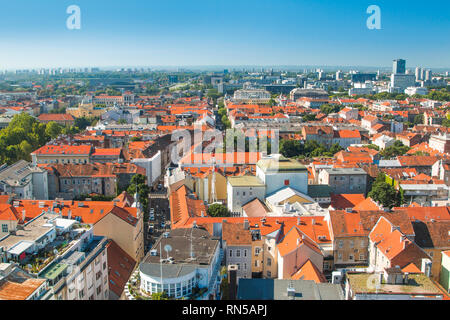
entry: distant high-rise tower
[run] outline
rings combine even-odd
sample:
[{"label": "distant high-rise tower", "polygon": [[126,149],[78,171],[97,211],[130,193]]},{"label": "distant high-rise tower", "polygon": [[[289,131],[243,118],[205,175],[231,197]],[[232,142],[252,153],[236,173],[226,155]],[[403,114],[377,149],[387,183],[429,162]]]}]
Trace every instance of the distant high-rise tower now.
[{"label": "distant high-rise tower", "polygon": [[340,70],[336,72],[336,80],[342,80],[342,71]]},{"label": "distant high-rise tower", "polygon": [[395,59],[397,60],[393,60],[393,74],[405,74],[406,68],[406,61],[402,59]]},{"label": "distant high-rise tower", "polygon": [[431,81],[432,79],[432,71],[430,70],[426,70],[425,75],[425,81]]},{"label": "distant high-rise tower", "polygon": [[422,76],[422,71],[420,70],[423,70],[419,67],[416,67],[415,72],[416,81],[418,81],[422,80],[421,74]]}]

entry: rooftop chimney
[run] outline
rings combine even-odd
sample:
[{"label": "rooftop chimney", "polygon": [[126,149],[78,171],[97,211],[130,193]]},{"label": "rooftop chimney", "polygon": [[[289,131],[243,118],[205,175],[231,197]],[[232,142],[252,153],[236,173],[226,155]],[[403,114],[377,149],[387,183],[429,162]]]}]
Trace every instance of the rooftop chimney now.
[{"label": "rooftop chimney", "polygon": [[244,221],[244,228],[245,230],[249,230],[249,221],[250,220],[246,219]]},{"label": "rooftop chimney", "polygon": [[228,268],[228,274],[229,294],[229,300],[236,300],[237,290],[237,265],[229,265]]}]

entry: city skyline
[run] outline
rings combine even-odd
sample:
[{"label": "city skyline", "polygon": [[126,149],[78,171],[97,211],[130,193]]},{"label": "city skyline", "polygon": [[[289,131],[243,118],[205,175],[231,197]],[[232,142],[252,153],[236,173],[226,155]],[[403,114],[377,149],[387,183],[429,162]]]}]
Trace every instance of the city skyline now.
[{"label": "city skyline", "polygon": [[[445,41],[450,25],[447,16],[450,4],[437,1],[422,2],[416,1],[376,1],[381,11],[381,30],[369,30],[365,23],[370,16],[365,10],[374,3],[367,1],[348,1],[338,4],[327,1],[308,3],[304,1],[285,1],[277,4],[273,0],[217,3],[212,4],[206,1],[158,3],[154,1],[143,2],[132,0],[125,3],[88,2],[84,0],[76,1],[48,1],[44,3],[31,3],[20,0],[11,3],[5,3],[0,14],[0,44],[3,49],[0,53],[1,69],[47,68],[58,67],[167,66],[241,66],[245,65],[262,66],[288,65],[297,66],[369,66],[381,68],[389,67],[393,59],[401,57],[407,61],[407,68],[421,67],[443,69],[450,67],[449,42]],[[66,26],[66,21],[70,15],[66,13],[67,8],[75,3],[81,10],[81,30],[69,30]]]}]

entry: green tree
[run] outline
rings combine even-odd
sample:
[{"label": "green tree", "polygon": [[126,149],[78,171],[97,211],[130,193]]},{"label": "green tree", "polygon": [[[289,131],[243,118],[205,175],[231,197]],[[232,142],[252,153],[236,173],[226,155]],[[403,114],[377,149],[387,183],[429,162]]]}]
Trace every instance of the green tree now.
[{"label": "green tree", "polygon": [[316,115],[314,114],[308,113],[310,114],[303,115],[302,118],[304,122],[315,121],[316,119]]},{"label": "green tree", "polygon": [[391,208],[395,206],[401,206],[403,201],[402,196],[400,191],[398,191],[391,185],[386,182],[386,178],[384,174],[380,173],[373,184],[371,190],[368,195],[370,197],[377,202],[383,205],[384,207]]},{"label": "green tree", "polygon": [[166,292],[164,291],[162,292],[160,292],[152,293],[151,298],[153,300],[169,300],[169,298]]},{"label": "green tree", "polygon": [[342,108],[340,105],[336,104],[331,105],[329,104],[325,104],[320,107],[321,112],[327,114],[335,113],[339,112]]},{"label": "green tree", "polygon": [[231,216],[231,212],[228,210],[226,206],[219,204],[213,204],[209,206],[207,212],[209,216],[214,217],[227,217]]},{"label": "green tree", "polygon": [[420,115],[416,115],[414,118],[413,123],[415,125],[419,124],[423,124],[424,122],[424,115],[422,114],[418,114]]},{"label": "green tree", "polygon": [[380,153],[382,157],[387,158],[391,158],[399,156],[401,156],[407,153],[411,148],[404,145],[401,141],[397,140],[396,140],[392,146],[386,148]]},{"label": "green tree", "polygon": [[280,153],[285,157],[289,158],[297,156],[301,154],[304,150],[303,146],[301,142],[297,140],[290,140],[282,139],[280,145]]},{"label": "green tree", "polygon": [[48,123],[47,123],[45,131],[46,135],[53,139],[57,138],[62,132],[62,126],[53,121],[52,121]]},{"label": "green tree", "polygon": [[146,182],[146,176],[139,174],[132,176],[129,187],[127,189],[127,193],[131,195],[136,195],[134,194],[138,193],[140,204],[141,202],[144,213],[144,219],[148,221],[149,207],[148,209],[149,201],[149,197],[150,189]]}]

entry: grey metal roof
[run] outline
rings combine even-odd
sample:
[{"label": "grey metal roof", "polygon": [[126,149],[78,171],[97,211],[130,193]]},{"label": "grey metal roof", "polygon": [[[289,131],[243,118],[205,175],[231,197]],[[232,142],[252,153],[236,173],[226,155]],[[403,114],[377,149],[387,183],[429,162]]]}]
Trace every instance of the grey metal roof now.
[{"label": "grey metal roof", "polygon": [[[190,274],[196,270],[196,266],[188,264],[164,264],[160,265],[159,263],[144,263],[146,262],[140,264],[139,268],[142,273],[151,277],[162,277],[164,279],[181,277]],[[162,274],[160,273],[162,268]]]},{"label": "grey metal roof", "polygon": [[295,292],[294,300],[343,300],[344,298],[343,292],[340,285],[327,283],[316,283],[311,280],[292,280],[270,279],[244,279],[240,278],[239,282],[237,298],[240,300],[291,300],[288,296],[288,288],[290,287],[294,288]]}]

